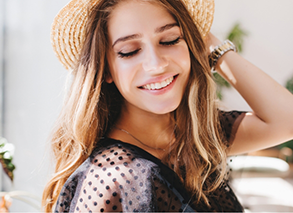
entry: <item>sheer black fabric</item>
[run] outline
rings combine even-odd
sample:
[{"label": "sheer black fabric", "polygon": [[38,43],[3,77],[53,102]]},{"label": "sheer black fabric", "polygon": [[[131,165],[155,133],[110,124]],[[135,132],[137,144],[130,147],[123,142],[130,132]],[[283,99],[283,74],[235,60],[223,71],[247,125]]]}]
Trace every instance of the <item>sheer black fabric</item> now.
[{"label": "sheer black fabric", "polygon": [[[192,197],[184,187],[176,173],[157,158],[140,148],[130,144],[109,138],[103,138],[99,142],[90,157],[72,174],[66,182],[60,194],[56,205],[55,212],[243,212],[243,209],[229,185],[225,182],[215,191],[208,196],[210,205],[209,208],[203,201],[194,205],[196,197]],[[232,112],[221,112],[221,124],[228,139],[234,134],[232,130],[238,129],[233,126],[243,113],[234,111]]]}]

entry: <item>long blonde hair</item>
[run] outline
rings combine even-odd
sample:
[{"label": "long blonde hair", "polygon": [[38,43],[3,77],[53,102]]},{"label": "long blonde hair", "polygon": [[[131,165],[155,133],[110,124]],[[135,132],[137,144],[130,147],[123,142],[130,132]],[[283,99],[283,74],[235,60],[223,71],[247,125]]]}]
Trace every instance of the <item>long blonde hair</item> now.
[{"label": "long blonde hair", "polygon": [[[104,79],[110,74],[106,54],[108,47],[107,22],[112,11],[121,0],[100,0],[92,13],[88,14],[88,20],[85,40],[79,59],[73,72],[73,80],[65,102],[52,134],[52,147],[56,162],[55,173],[47,184],[43,194],[43,205],[46,212],[51,211],[66,180],[81,164],[91,153],[96,144],[107,132],[119,115],[123,98],[114,84],[107,84]],[[173,112],[177,124],[175,129],[176,141],[168,154],[174,158],[166,157],[163,161],[170,166],[174,164],[174,170],[182,180],[188,190],[194,195],[208,203],[207,194],[219,187],[224,178],[226,162],[226,152],[220,126],[215,95],[216,87],[211,75],[204,42],[198,29],[181,1],[167,0],[144,0],[155,2],[164,7],[171,13],[180,26],[189,49],[191,61],[191,71],[185,93],[179,107]],[[184,178],[180,168],[183,164],[187,170]],[[209,178],[212,173],[217,174],[216,179],[210,182]]]}]

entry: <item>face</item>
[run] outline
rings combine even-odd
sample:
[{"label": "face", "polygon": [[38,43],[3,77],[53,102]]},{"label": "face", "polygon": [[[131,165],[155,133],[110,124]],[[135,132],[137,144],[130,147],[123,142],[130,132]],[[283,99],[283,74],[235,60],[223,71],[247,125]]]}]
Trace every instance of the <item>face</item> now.
[{"label": "face", "polygon": [[133,0],[120,3],[112,12],[108,24],[109,41],[110,45],[108,53],[108,59],[111,75],[107,80],[108,83],[114,82],[121,94],[125,100],[125,106],[130,110],[133,108],[156,114],[165,114],[175,110],[180,104],[187,82],[190,70],[190,59],[188,47],[184,39],[178,24],[169,12],[165,8],[153,3]]}]

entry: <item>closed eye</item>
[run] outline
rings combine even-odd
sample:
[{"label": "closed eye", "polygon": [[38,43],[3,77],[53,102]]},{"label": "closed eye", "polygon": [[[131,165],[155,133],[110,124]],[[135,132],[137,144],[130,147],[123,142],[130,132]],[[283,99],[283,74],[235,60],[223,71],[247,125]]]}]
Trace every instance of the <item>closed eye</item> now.
[{"label": "closed eye", "polygon": [[167,46],[171,46],[177,44],[179,41],[181,37],[180,36],[174,40],[165,42],[160,42],[160,44]]},{"label": "closed eye", "polygon": [[140,51],[140,49],[136,49],[138,50],[135,50],[131,52],[126,53],[120,52],[118,52],[118,56],[121,58],[125,58],[130,57],[134,55]]},{"label": "closed eye", "polygon": [[[118,52],[118,56],[121,58],[127,58],[132,56],[138,53],[141,49],[138,49],[133,51],[125,53],[121,52]],[[180,36],[174,40],[170,41],[162,42],[159,43],[162,45],[167,46],[171,46],[177,44],[180,40],[181,37]]]}]

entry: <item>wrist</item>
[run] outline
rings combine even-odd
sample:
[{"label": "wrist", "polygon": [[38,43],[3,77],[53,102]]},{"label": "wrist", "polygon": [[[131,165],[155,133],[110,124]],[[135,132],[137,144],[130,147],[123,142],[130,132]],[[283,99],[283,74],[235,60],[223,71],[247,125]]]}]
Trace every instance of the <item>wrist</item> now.
[{"label": "wrist", "polygon": [[207,50],[207,54],[209,54],[214,50],[216,46],[220,45],[222,43],[220,39],[219,39],[211,33],[209,33],[209,34],[206,38],[206,44]]},{"label": "wrist", "polygon": [[235,45],[230,41],[229,40],[225,40],[224,42],[219,45],[216,46],[210,54],[209,56],[209,60],[210,66],[212,70],[213,71],[214,71],[219,59],[225,54],[229,51],[233,50],[231,51],[237,52]]}]

